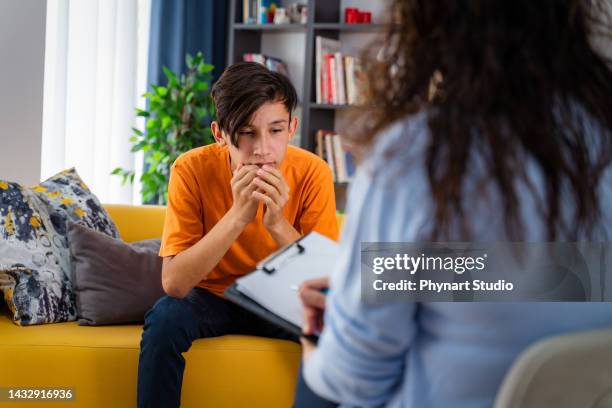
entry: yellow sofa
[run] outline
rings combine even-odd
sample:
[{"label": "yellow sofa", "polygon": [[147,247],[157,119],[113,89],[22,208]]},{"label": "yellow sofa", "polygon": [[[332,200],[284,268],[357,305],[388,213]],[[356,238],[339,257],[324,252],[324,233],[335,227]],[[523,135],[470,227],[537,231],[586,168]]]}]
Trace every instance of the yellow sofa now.
[{"label": "yellow sofa", "polygon": [[[125,325],[94,327],[79,326],[74,322],[34,326],[19,327],[12,323],[5,307],[0,313],[0,387],[47,387],[71,387],[74,391],[74,401],[66,403],[45,402],[43,406],[94,407],[131,407],[136,405],[136,385],[141,325]],[[234,335],[197,340],[185,355],[186,367],[183,383],[181,407],[210,407],[291,407],[295,382],[300,360],[300,345],[289,341]],[[154,206],[105,205],[124,239],[129,242],[161,236],[165,207]],[[0,407],[42,406],[40,402],[0,403]]]}]

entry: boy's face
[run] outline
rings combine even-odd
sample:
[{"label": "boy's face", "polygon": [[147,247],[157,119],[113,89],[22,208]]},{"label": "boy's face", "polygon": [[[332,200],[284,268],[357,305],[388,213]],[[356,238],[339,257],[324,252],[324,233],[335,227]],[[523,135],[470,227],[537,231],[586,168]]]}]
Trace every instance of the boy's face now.
[{"label": "boy's face", "polygon": [[266,164],[279,168],[284,158],[288,143],[295,133],[297,126],[297,118],[291,118],[283,102],[267,102],[257,109],[254,113],[249,124],[238,130],[238,148],[232,144],[229,136],[221,130],[216,122],[212,123],[211,127],[217,143],[229,146],[232,173],[239,164],[244,165],[257,165],[261,167]]}]

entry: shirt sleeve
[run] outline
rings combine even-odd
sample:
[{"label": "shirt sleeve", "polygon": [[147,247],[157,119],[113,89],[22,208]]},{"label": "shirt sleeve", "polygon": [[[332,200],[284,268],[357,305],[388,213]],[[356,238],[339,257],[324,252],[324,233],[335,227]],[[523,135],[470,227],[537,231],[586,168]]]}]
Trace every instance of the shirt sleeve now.
[{"label": "shirt sleeve", "polygon": [[204,229],[203,224],[203,208],[194,175],[190,172],[188,167],[183,165],[178,161],[172,166],[168,189],[168,202],[165,219],[164,227],[159,255],[163,257],[175,255],[192,246],[202,238]]},{"label": "shirt sleeve", "polygon": [[299,231],[302,236],[312,231],[315,231],[334,240],[338,240],[339,230],[336,215],[336,207],[333,178],[330,168],[323,163],[317,165],[308,182],[305,191],[305,197],[299,221]]}]

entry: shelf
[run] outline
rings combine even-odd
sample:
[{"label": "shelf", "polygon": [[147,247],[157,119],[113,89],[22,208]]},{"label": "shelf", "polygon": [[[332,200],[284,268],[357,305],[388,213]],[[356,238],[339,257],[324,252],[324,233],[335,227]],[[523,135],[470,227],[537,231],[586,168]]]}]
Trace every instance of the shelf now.
[{"label": "shelf", "polygon": [[315,30],[334,30],[348,32],[356,32],[377,31],[384,30],[388,26],[385,24],[379,24],[357,23],[353,24],[339,23],[314,23],[313,26]]},{"label": "shelf", "polygon": [[287,32],[299,32],[306,31],[306,24],[249,24],[237,23],[233,25],[234,30],[257,31],[264,31]]}]

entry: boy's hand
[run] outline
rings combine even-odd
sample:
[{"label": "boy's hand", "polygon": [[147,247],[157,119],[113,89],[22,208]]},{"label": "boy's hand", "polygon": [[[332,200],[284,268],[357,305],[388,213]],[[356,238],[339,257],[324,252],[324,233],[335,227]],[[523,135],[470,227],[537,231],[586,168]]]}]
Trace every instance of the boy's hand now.
[{"label": "boy's hand", "polygon": [[257,191],[252,191],[252,196],[259,201],[265,204],[265,210],[263,220],[264,225],[268,228],[274,228],[280,222],[284,220],[284,209],[289,197],[289,188],[280,171],[272,166],[265,165],[257,171],[257,176],[252,183],[257,187]]},{"label": "boy's hand", "polygon": [[302,329],[304,333],[308,335],[320,333],[323,329],[324,324],[323,317],[325,308],[326,296],[323,291],[329,288],[329,280],[328,276],[304,281],[299,287],[298,294],[303,305],[304,325]]},{"label": "boy's hand", "polygon": [[239,164],[231,180],[231,184],[233,199],[233,203],[230,211],[234,213],[237,221],[244,225],[249,223],[256,217],[259,202],[253,199],[252,194],[259,187],[253,181],[257,175],[258,166],[254,165],[248,165],[244,166]]}]

